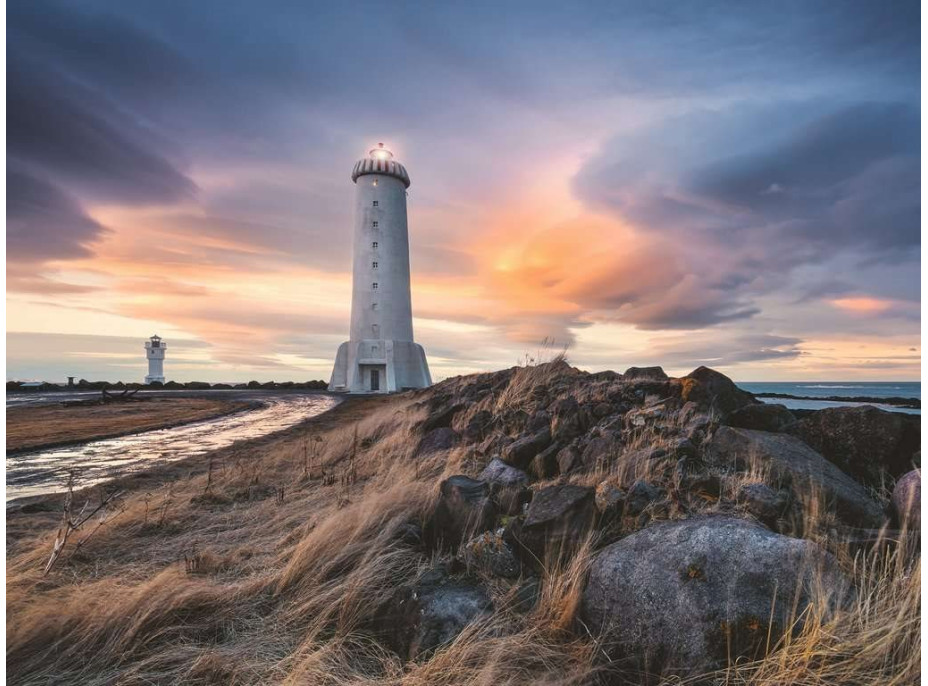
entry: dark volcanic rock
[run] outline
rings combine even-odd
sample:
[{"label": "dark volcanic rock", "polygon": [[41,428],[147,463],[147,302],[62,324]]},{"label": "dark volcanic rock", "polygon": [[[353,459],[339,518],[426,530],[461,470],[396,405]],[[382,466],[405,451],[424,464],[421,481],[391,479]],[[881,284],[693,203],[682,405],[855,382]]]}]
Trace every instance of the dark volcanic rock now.
[{"label": "dark volcanic rock", "polygon": [[427,538],[434,544],[438,545],[442,544],[454,547],[474,533],[492,528],[496,517],[496,507],[490,496],[490,485],[486,482],[477,480],[461,475],[455,475],[442,482],[440,486],[440,494],[432,517],[427,526]]},{"label": "dark volcanic rock", "polygon": [[566,474],[580,467],[581,463],[581,454],[575,445],[569,445],[560,450],[557,454],[556,458],[558,465],[560,474]]},{"label": "dark volcanic rock", "polygon": [[881,410],[871,406],[829,408],[812,413],[798,422],[790,431],[814,448],[845,472],[866,485],[878,487],[883,479],[883,470],[895,479],[912,469],[914,453],[920,449],[920,431],[919,418]]},{"label": "dark volcanic rock", "polygon": [[752,395],[740,389],[726,376],[712,369],[703,366],[698,368],[682,379],[682,401],[687,402],[692,401],[703,407],[726,415],[746,406],[757,402]]},{"label": "dark volcanic rock", "polygon": [[510,464],[522,469],[527,468],[534,457],[550,445],[551,441],[551,435],[550,430],[544,429],[535,434],[521,437],[504,448],[502,454],[503,460]]},{"label": "dark volcanic rock", "polygon": [[477,479],[505,487],[513,488],[527,485],[529,481],[528,475],[523,471],[512,466],[497,458],[493,458],[480,474]]},{"label": "dark volcanic rock", "polygon": [[892,496],[892,504],[901,525],[906,524],[911,528],[920,528],[920,470],[913,470],[898,480],[894,488]]},{"label": "dark volcanic rock", "polygon": [[834,508],[838,517],[848,525],[866,528],[878,528],[886,521],[882,507],[872,499],[864,488],[800,440],[790,435],[720,426],[706,446],[707,459],[717,465],[745,469],[753,467],[760,470],[768,469],[774,480],[782,485],[790,485],[803,502],[807,502],[819,491],[830,507]]},{"label": "dark volcanic rock", "polygon": [[594,501],[597,509],[600,514],[606,517],[612,518],[621,515],[625,504],[626,494],[624,491],[608,481],[604,481],[597,485],[595,490]]},{"label": "dark volcanic rock", "polygon": [[553,404],[550,430],[553,440],[566,442],[574,438],[582,432],[582,421],[579,403],[572,397],[566,397]]},{"label": "dark volcanic rock", "polygon": [[470,623],[492,613],[492,603],[486,591],[475,579],[454,579],[440,566],[427,572],[416,582],[400,588],[383,614],[378,620],[379,628],[387,643],[405,659],[414,659],[426,657],[439,647],[450,642]]},{"label": "dark volcanic rock", "polygon": [[629,489],[625,501],[625,511],[627,515],[636,516],[645,510],[650,504],[659,500],[663,497],[664,493],[661,489],[643,480],[637,480]]},{"label": "dark volcanic rock", "polygon": [[542,479],[547,479],[557,474],[559,469],[558,465],[557,456],[561,448],[559,443],[553,443],[533,458],[529,471],[535,478]]},{"label": "dark volcanic rock", "polygon": [[416,449],[416,456],[425,456],[437,452],[450,449],[458,443],[459,438],[457,433],[450,428],[446,427],[434,429],[425,434],[420,441]]},{"label": "dark volcanic rock", "polygon": [[537,492],[528,508],[524,521],[507,529],[507,538],[513,540],[521,551],[527,554],[527,561],[534,563],[544,562],[546,554],[556,554],[567,551],[580,543],[593,524],[595,516],[594,493],[592,488],[569,484],[549,486]]},{"label": "dark volcanic rock", "polygon": [[660,366],[653,366],[651,367],[631,367],[626,370],[622,376],[626,380],[648,380],[665,381],[670,379]]},{"label": "dark volcanic rock", "polygon": [[[795,603],[800,613],[810,601],[810,588],[818,577],[824,581],[823,587],[838,595],[848,586],[833,558],[809,541],[778,535],[753,522],[727,517],[702,517],[696,519],[655,524],[603,549],[594,559],[582,600],[582,617],[590,630],[605,637],[603,647],[618,664],[656,674],[690,675],[725,666],[728,657],[762,657],[768,639],[768,620],[773,644],[790,624],[790,611]],[[838,598],[830,598],[833,607]]]},{"label": "dark volcanic rock", "polygon": [[475,537],[465,545],[462,556],[464,561],[468,568],[478,570],[491,575],[507,578],[515,578],[519,576],[521,569],[521,565],[510,545],[502,538],[502,530],[494,532],[485,532]]},{"label": "dark volcanic rock", "polygon": [[796,421],[796,417],[783,405],[762,403],[754,405],[747,405],[731,413],[727,419],[727,424],[734,427],[774,432],[782,431]]},{"label": "dark volcanic rock", "polygon": [[463,427],[461,431],[462,438],[468,443],[476,443],[484,440],[492,426],[493,418],[492,414],[486,410],[479,410],[472,415]]},{"label": "dark volcanic rock", "polygon": [[775,491],[765,484],[761,483],[750,483],[744,485],[740,488],[736,497],[738,503],[743,504],[748,512],[767,525],[772,525],[777,519],[783,515],[788,504],[788,498],[785,492]]}]

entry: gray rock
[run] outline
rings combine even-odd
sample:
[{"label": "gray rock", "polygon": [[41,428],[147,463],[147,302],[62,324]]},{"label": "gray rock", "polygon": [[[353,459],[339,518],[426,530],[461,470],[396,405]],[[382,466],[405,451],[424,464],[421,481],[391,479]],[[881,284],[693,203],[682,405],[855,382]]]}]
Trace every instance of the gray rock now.
[{"label": "gray rock", "polygon": [[912,469],[914,453],[920,449],[920,433],[919,418],[893,412],[887,412],[871,406],[829,408],[815,412],[799,421],[790,431],[811,446],[843,471],[865,485],[880,487],[886,474],[896,479]]},{"label": "gray rock", "polygon": [[507,540],[514,543],[519,553],[531,564],[543,563],[548,556],[567,552],[580,544],[592,527],[595,517],[594,492],[592,488],[569,484],[561,484],[542,489],[536,493],[522,522],[513,521],[505,534]]},{"label": "gray rock", "polygon": [[626,380],[645,380],[666,381],[670,379],[660,366],[652,366],[650,367],[631,367],[626,370],[622,376]]},{"label": "gray rock", "polygon": [[505,447],[502,452],[502,457],[506,462],[519,468],[524,468],[528,466],[534,457],[550,445],[551,441],[551,434],[549,429],[546,428],[535,434],[523,436]]},{"label": "gray rock", "polygon": [[920,470],[913,470],[905,475],[896,482],[892,495],[892,504],[900,523],[907,525],[911,528],[920,528]]},{"label": "gray rock", "polygon": [[751,394],[740,389],[726,376],[712,369],[703,366],[698,368],[682,379],[682,401],[687,402],[695,402],[701,407],[714,411],[724,416],[746,406],[757,402]]},{"label": "gray rock", "polygon": [[865,489],[802,441],[791,435],[720,426],[705,446],[707,459],[715,465],[745,469],[769,470],[774,483],[791,486],[798,497],[806,503],[818,491],[824,496],[827,505],[833,507],[838,518],[848,525],[865,528],[879,528],[886,521],[882,507],[872,499]]},{"label": "gray rock", "polygon": [[477,479],[490,483],[497,484],[504,487],[515,488],[527,485],[529,481],[529,477],[525,472],[510,465],[498,458],[493,458],[480,474]]},{"label": "gray rock", "polygon": [[775,432],[779,432],[796,422],[796,418],[784,405],[762,403],[754,405],[747,405],[731,413],[726,420],[729,425],[735,427]]},{"label": "gray rock", "polygon": [[594,559],[582,598],[581,615],[588,629],[604,637],[603,647],[614,660],[627,661],[628,667],[654,674],[687,676],[723,667],[729,659],[762,657],[767,643],[768,621],[773,645],[791,623],[790,610],[795,606],[800,613],[810,602],[812,584],[819,578],[832,596],[827,600],[834,607],[848,585],[833,558],[810,541],[780,536],[755,523],[729,517],[701,517],[695,519],[655,524],[603,549]]},{"label": "gray rock", "polygon": [[487,482],[477,480],[461,475],[455,475],[442,482],[440,486],[440,493],[432,516],[426,528],[426,537],[435,545],[445,545],[453,547],[477,532],[492,528],[496,518],[496,506],[490,495],[490,487]]},{"label": "gray rock", "polygon": [[426,456],[441,451],[450,449],[459,443],[459,436],[454,430],[448,427],[440,427],[432,430],[425,434],[420,441],[414,453],[418,456]]},{"label": "gray rock", "polygon": [[622,453],[622,444],[620,439],[613,435],[604,435],[589,441],[582,453],[580,461],[584,468],[588,470],[613,462]]},{"label": "gray rock", "polygon": [[582,425],[580,406],[573,397],[566,397],[555,402],[552,407],[552,415],[550,429],[553,440],[567,442],[581,433]]},{"label": "gray rock", "polygon": [[775,491],[765,484],[761,483],[750,483],[742,486],[739,490],[736,497],[737,502],[743,505],[748,512],[761,521],[768,525],[772,525],[777,519],[783,515],[787,507],[789,500],[785,492],[781,491]]},{"label": "gray rock", "polygon": [[457,579],[450,577],[444,569],[439,567],[425,573],[419,580],[398,590],[387,610],[379,619],[379,627],[387,642],[405,659],[415,660],[427,657],[436,649],[452,641],[472,622],[492,613],[492,603],[484,587],[472,579]]},{"label": "gray rock", "polygon": [[568,445],[559,451],[556,458],[560,474],[566,474],[580,467],[582,463],[580,453],[576,446],[572,445]]},{"label": "gray rock", "polygon": [[664,493],[661,489],[643,480],[637,480],[629,489],[625,501],[625,513],[632,516],[637,516],[647,508],[650,504],[659,500],[663,497]]},{"label": "gray rock", "polygon": [[598,512],[602,515],[610,517],[620,516],[624,507],[626,496],[624,491],[608,481],[604,481],[597,485],[594,496],[594,501]]},{"label": "gray rock", "polygon": [[469,569],[480,571],[487,574],[508,578],[515,578],[519,576],[521,569],[521,564],[509,544],[504,540],[501,529],[494,532],[485,532],[473,538],[465,545],[462,555],[463,560]]},{"label": "gray rock", "polygon": [[560,444],[554,443],[533,458],[532,462],[529,469],[531,473],[535,478],[542,479],[550,478],[557,474],[559,469],[557,456],[561,449]]}]

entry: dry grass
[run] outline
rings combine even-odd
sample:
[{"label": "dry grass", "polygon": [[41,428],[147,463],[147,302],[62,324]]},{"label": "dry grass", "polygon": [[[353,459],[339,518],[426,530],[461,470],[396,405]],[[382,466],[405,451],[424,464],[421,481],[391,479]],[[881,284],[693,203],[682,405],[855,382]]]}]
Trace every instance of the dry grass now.
[{"label": "dry grass", "polygon": [[[498,580],[487,580],[496,611],[424,661],[408,664],[376,641],[370,629],[387,594],[436,561],[400,543],[399,534],[409,522],[421,522],[431,508],[440,478],[459,472],[474,474],[480,466],[464,448],[416,458],[417,423],[425,417],[418,393],[339,407],[328,418],[277,439],[225,449],[213,457],[213,465],[175,467],[171,481],[126,495],[124,514],[94,536],[81,553],[43,579],[41,572],[54,538],[55,515],[37,516],[16,526],[35,532],[8,543],[7,664],[11,683],[24,684],[409,684],[588,684],[597,662],[597,645],[578,624],[577,609],[586,571],[598,541],[590,538],[571,559],[547,561],[536,606],[528,614],[515,605],[516,588]],[[835,617],[813,609],[803,631],[764,661],[737,665],[706,678],[719,684],[913,684],[919,679],[920,563],[909,542],[856,557],[828,537],[822,541],[837,555],[858,586],[855,604]],[[509,388],[490,400],[512,409],[563,373],[554,364],[518,369]],[[626,486],[642,472],[596,473]],[[308,466],[308,445],[318,452]],[[660,438],[642,434],[641,445]],[[762,472],[742,478],[764,480]]]}]

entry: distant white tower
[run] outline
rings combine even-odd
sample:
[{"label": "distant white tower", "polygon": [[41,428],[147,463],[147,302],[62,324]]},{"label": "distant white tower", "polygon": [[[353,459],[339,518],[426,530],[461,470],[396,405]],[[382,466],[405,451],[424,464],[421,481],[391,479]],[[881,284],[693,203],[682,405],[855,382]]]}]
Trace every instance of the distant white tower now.
[{"label": "distant white tower", "polygon": [[413,339],[406,195],[410,182],[407,171],[381,143],[355,165],[351,177],[356,185],[354,227],[352,307],[349,340],[339,346],[329,386],[330,390],[358,393],[389,392],[430,386],[431,379],[424,350]]},{"label": "distant white tower", "polygon": [[145,344],[146,353],[149,365],[148,374],[145,378],[145,384],[150,384],[155,382],[162,383],[165,381],[163,369],[163,365],[166,347],[166,343],[157,335],[153,335]]}]

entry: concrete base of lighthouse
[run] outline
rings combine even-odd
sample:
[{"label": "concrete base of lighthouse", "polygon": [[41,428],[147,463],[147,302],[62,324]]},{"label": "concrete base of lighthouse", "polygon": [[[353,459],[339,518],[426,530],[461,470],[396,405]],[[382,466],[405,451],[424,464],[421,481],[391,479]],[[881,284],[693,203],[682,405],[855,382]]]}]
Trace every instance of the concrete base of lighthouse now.
[{"label": "concrete base of lighthouse", "polygon": [[145,384],[158,383],[164,384],[165,380],[165,376],[155,376],[147,375],[145,378]]},{"label": "concrete base of lighthouse", "polygon": [[431,385],[431,378],[424,349],[416,342],[366,339],[359,341],[346,341],[339,346],[328,390],[353,393],[387,393],[427,387]]}]

